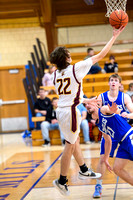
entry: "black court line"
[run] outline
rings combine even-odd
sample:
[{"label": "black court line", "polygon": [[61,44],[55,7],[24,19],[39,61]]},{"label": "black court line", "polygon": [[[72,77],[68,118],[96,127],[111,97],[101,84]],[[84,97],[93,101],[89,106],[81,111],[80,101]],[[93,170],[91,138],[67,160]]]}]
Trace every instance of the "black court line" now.
[{"label": "black court line", "polygon": [[116,187],[115,188],[113,200],[117,199],[116,198],[117,186],[118,186],[119,176],[117,176]]},{"label": "black court line", "polygon": [[61,156],[63,154],[61,153],[56,159],[47,169],[40,177],[31,187],[23,196],[20,200],[23,200],[29,193],[36,185],[43,177],[51,168],[58,160]]}]

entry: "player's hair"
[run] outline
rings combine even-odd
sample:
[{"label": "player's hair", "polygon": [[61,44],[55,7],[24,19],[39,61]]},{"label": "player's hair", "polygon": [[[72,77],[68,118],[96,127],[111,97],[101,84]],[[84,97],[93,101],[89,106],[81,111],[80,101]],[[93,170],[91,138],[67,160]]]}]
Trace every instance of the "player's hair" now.
[{"label": "player's hair", "polygon": [[119,75],[115,73],[116,74],[112,74],[109,78],[109,82],[111,78],[116,78],[120,81],[118,82],[121,83],[122,79]]},{"label": "player's hair", "polygon": [[70,63],[68,63],[67,58],[71,58],[70,57],[68,49],[65,48],[67,47],[58,47],[54,49],[54,50],[50,55],[50,61],[52,64],[56,64],[58,70],[61,71],[63,69],[67,68],[68,65],[70,65]]},{"label": "player's hair", "polygon": [[88,53],[94,49],[92,48],[88,48],[87,50],[87,54]]}]

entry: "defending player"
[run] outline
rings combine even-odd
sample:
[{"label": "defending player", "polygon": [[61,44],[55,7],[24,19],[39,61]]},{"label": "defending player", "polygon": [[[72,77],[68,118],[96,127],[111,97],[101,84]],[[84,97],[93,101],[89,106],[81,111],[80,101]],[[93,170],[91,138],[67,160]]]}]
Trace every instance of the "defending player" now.
[{"label": "defending player", "polygon": [[80,147],[79,142],[79,137],[81,118],[77,105],[82,102],[83,98],[82,85],[82,80],[88,72],[93,64],[97,62],[103,58],[108,52],[116,39],[123,30],[125,28],[121,27],[121,28],[117,30],[113,30],[113,35],[111,39],[102,50],[101,52],[94,56],[83,61],[76,63],[74,66],[70,65],[71,61],[71,57],[69,51],[64,47],[57,47],[50,55],[50,61],[52,64],[56,64],[57,68],[53,75],[53,80],[56,90],[56,91],[59,96],[58,107],[56,111],[59,124],[60,128],[64,135],[66,141],[65,146],[61,160],[61,167],[60,178],[53,181],[54,186],[64,195],[69,195],[69,192],[67,184],[67,176],[69,168],[72,155],[74,156],[80,168],[79,175],[79,179],[94,178],[98,178],[102,175],[94,172],[87,167],[84,161]]},{"label": "defending player", "polygon": [[[133,161],[133,127],[130,126],[125,119],[118,114],[114,114],[116,113],[120,113],[120,111],[115,103],[112,103],[112,106],[103,106],[99,108],[93,105],[88,105],[87,107],[88,111],[92,114],[92,118],[96,120],[97,121],[97,125],[100,131],[102,131],[103,135],[105,139],[105,152],[103,157],[102,158],[102,162],[104,162],[106,166],[109,171],[112,171],[112,169],[108,161],[111,148],[111,142],[112,144],[111,137],[119,143],[119,148],[118,148],[115,160],[113,167],[113,170],[117,176],[121,177],[124,180],[128,183],[132,185],[133,185],[133,176],[132,176],[124,169],[128,161],[129,160]],[[129,114],[121,114],[128,117],[133,118],[133,113]]]},{"label": "defending player", "polygon": [[[121,78],[118,74],[114,74],[110,76],[109,81],[109,87],[110,87],[109,91],[106,92],[99,95],[98,99],[100,100],[100,99],[102,100],[101,104],[104,105],[112,105],[112,102],[115,102],[118,106],[118,107],[121,111],[121,113],[126,111],[128,108],[129,112],[133,112],[133,106],[130,96],[119,91],[119,87],[121,83]],[[101,146],[100,157],[99,162],[97,168],[97,172],[101,173],[103,175],[98,180],[97,178],[97,183],[95,187],[95,191],[93,195],[94,198],[100,198],[102,193],[102,178],[104,174],[106,169],[106,168],[103,162],[102,162],[104,155],[105,149],[105,141],[103,137],[101,141]],[[115,149],[116,149],[118,145],[118,141],[112,138],[112,146],[110,154],[110,157],[113,157],[114,155]]]}]

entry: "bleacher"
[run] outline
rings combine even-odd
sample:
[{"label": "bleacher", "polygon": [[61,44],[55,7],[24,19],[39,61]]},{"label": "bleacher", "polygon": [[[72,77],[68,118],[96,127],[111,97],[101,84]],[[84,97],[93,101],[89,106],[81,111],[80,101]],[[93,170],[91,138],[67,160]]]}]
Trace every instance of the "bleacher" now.
[{"label": "bleacher", "polygon": [[[124,91],[126,92],[128,88],[129,83],[133,82],[133,67],[131,66],[131,62],[133,59],[133,50],[124,50],[120,51],[116,50],[118,51],[110,51],[105,58],[100,61],[99,64],[103,69],[105,61],[107,61],[109,57],[112,53],[115,57],[116,61],[118,64],[119,70],[118,74],[122,77],[122,83],[124,86]],[[108,82],[109,78],[112,73],[104,74],[100,73],[98,74],[92,74],[86,75],[84,79],[83,80],[83,91],[84,93],[88,98],[92,96],[97,96],[101,93],[107,91],[109,88]],[[32,132],[32,136],[33,146],[40,145],[44,142],[42,137],[41,130],[33,130]],[[52,145],[60,145],[61,143],[60,135],[58,130],[53,130],[55,131],[50,131],[51,146]],[[73,62],[71,63],[73,64],[79,61],[83,60],[87,53],[83,52],[81,53],[73,53],[71,54]],[[97,126],[93,132],[96,143],[98,140],[98,131]],[[35,123],[40,120],[41,121],[45,120],[41,118],[32,117],[32,121]],[[54,97],[58,97],[58,95],[56,94],[48,94],[48,96],[51,100]],[[50,87],[46,87],[40,86],[42,87],[46,90],[48,91],[55,88],[53,87],[55,86]],[[81,131],[80,136],[80,142],[83,143],[83,135]]]}]

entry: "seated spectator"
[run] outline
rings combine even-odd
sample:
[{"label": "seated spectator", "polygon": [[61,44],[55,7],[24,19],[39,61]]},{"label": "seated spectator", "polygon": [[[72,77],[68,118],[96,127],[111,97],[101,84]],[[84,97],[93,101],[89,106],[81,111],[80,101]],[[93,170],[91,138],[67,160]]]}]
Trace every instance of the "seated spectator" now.
[{"label": "seated spectator", "polygon": [[[51,79],[51,75],[56,69],[56,67],[52,65],[50,66],[49,67],[49,72],[44,74],[43,78],[42,79],[42,85],[45,86],[53,86],[54,85]],[[52,89],[47,91],[49,95],[50,94],[56,94],[56,91]]]},{"label": "seated spectator", "polygon": [[45,121],[41,123],[41,129],[44,141],[44,142],[43,146],[47,146],[47,145],[49,146],[50,145],[49,130],[56,130],[54,129],[60,130],[60,134],[62,142],[62,146],[63,145],[65,144],[65,140],[63,134],[60,129],[58,122],[56,118],[56,111],[55,111],[57,107],[58,99],[59,98],[54,97],[52,100],[52,105],[50,106],[49,107],[47,111],[46,118],[46,120]]},{"label": "seated spectator", "polygon": [[124,88],[123,84],[120,84],[119,89],[119,91],[124,92]]},{"label": "seated spectator", "polygon": [[90,144],[89,132],[89,128],[88,121],[86,119],[87,114],[87,110],[82,103],[77,106],[77,107],[79,110],[81,114],[82,119],[80,127],[81,128],[83,132],[84,140],[85,144]]},{"label": "seated spectator", "polygon": [[[98,63],[96,63],[93,65],[92,66],[89,71],[88,74],[96,74],[102,71],[102,70]],[[87,51],[87,55],[84,59],[84,60],[88,58],[93,56],[94,54],[94,50],[92,48],[88,48]]]},{"label": "seated spectator", "polygon": [[105,73],[119,72],[118,71],[118,65],[116,61],[115,63],[115,56],[111,55],[109,58],[110,62],[106,62],[104,66]]},{"label": "seated spectator", "polygon": [[42,79],[42,85],[45,86],[53,86],[54,85],[51,79],[51,75],[56,69],[56,67],[52,65],[50,66],[49,67],[49,72],[44,74],[43,78]]},{"label": "seated spectator", "polygon": [[129,86],[129,88],[127,92],[126,93],[131,97],[133,94],[133,83],[130,83]]},{"label": "seated spectator", "polygon": [[[51,105],[51,101],[50,99],[46,97],[46,93],[44,89],[42,88],[40,88],[39,91],[38,96],[39,94],[39,97],[35,103],[34,106],[35,116],[37,117],[46,116],[48,107]],[[37,122],[37,127],[35,128],[40,129],[40,122]]]}]

